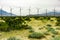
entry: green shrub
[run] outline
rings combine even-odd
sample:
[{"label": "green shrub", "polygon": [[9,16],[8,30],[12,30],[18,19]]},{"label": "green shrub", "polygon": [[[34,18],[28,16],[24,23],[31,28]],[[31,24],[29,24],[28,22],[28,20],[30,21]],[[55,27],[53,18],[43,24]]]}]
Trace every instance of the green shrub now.
[{"label": "green shrub", "polygon": [[60,30],[60,28],[55,28],[58,30]]},{"label": "green shrub", "polygon": [[55,34],[59,34],[57,33],[59,32],[55,31],[56,30],[50,27],[46,27],[46,29],[49,30],[47,31],[52,33]]},{"label": "green shrub", "polygon": [[40,17],[40,20],[50,20],[50,17]]},{"label": "green shrub", "polygon": [[40,30],[44,28],[42,27],[40,28],[38,29]]},{"label": "green shrub", "polygon": [[46,31],[51,31],[52,28],[48,26],[49,27],[44,27],[48,30]]},{"label": "green shrub", "polygon": [[33,29],[29,29],[29,32],[34,32],[34,30]]},{"label": "green shrub", "polygon": [[51,27],[51,25],[49,24],[45,25]]},{"label": "green shrub", "polygon": [[32,27],[27,25],[28,26],[24,29],[32,29]]},{"label": "green shrub", "polygon": [[45,35],[49,35],[49,32],[44,32]]},{"label": "green shrub", "polygon": [[57,30],[56,32],[55,29],[52,28],[50,32],[54,34],[58,34]]},{"label": "green shrub", "polygon": [[55,20],[51,20],[49,21],[53,21]]},{"label": "green shrub", "polygon": [[60,17],[56,17],[57,20],[56,25],[56,26],[60,26]]},{"label": "green shrub", "polygon": [[40,18],[37,16],[32,17],[35,18],[37,20]]},{"label": "green shrub", "polygon": [[56,35],[52,35],[53,39]]},{"label": "green shrub", "polygon": [[31,27],[29,27],[26,23],[26,21],[30,21],[30,18],[28,17],[1,17],[1,19],[5,21],[5,23],[1,22],[0,23],[0,30],[6,31],[4,30],[9,31],[14,30],[27,29],[31,29]]},{"label": "green shrub", "polygon": [[58,37],[55,37],[51,40],[60,40],[60,36],[56,36]]},{"label": "green shrub", "polygon": [[8,25],[4,22],[0,22],[0,31],[6,31],[8,29]]},{"label": "green shrub", "polygon": [[30,26],[28,26],[29,32],[34,32],[33,28]]},{"label": "green shrub", "polygon": [[31,17],[25,17],[24,20],[27,21],[31,21],[30,18]]},{"label": "green shrub", "polygon": [[60,23],[58,22],[57,21],[56,26],[60,26]]},{"label": "green shrub", "polygon": [[21,40],[14,37],[11,37],[6,40]]},{"label": "green shrub", "polygon": [[43,35],[45,34],[35,32],[31,34],[30,33],[29,38],[37,38],[38,39],[46,37]]}]

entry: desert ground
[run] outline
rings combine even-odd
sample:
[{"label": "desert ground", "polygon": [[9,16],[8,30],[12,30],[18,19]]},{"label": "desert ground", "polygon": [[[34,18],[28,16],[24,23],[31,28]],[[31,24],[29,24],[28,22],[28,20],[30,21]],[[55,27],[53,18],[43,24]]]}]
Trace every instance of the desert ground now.
[{"label": "desert ground", "polygon": [[[0,40],[60,40],[60,27],[59,23],[60,21],[60,17],[28,17],[30,18],[23,21],[25,21],[25,25],[26,24],[30,27],[28,28],[16,30],[12,30],[7,32],[5,31],[0,31]],[[0,27],[1,27],[1,22],[5,23],[6,21],[5,22],[4,17],[2,17],[4,18],[0,17]],[[19,19],[21,17],[16,17],[14,18]],[[14,37],[17,39],[10,39],[8,38],[13,38]],[[22,20],[17,20],[20,21]],[[7,19],[6,17],[5,19]],[[8,18],[9,18],[9,17],[8,16]],[[12,17],[12,19],[13,19],[13,18]],[[23,19],[24,19],[24,18],[23,17]],[[30,20],[29,21],[29,19],[30,19]],[[24,24],[24,23],[23,22],[23,24]],[[2,27],[3,27],[3,26],[2,25]],[[41,35],[42,35],[42,36],[41,37]],[[1,28],[0,28],[0,29],[1,29]]]}]

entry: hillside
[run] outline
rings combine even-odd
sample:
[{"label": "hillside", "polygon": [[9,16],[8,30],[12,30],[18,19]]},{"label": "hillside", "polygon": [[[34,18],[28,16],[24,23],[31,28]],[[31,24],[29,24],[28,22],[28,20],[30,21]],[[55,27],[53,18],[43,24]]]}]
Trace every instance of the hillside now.
[{"label": "hillside", "polygon": [[4,16],[12,16],[10,15],[15,16],[16,16],[16,15],[8,12],[0,9],[0,17],[1,15]]},{"label": "hillside", "polygon": [[49,12],[40,14],[34,14],[33,15],[31,14],[26,16],[60,16],[60,12],[54,12],[56,13],[52,12]]}]

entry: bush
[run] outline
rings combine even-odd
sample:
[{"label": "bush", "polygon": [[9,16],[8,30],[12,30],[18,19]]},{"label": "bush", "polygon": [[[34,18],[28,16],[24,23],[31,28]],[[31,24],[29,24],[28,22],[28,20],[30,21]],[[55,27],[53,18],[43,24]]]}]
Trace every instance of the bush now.
[{"label": "bush", "polygon": [[6,31],[7,30],[8,26],[5,22],[0,22],[0,31]]},{"label": "bush", "polygon": [[34,30],[32,29],[30,29],[29,32],[34,32]]},{"label": "bush", "polygon": [[35,32],[31,34],[30,33],[29,38],[37,38],[38,39],[46,37],[43,35],[45,34]]},{"label": "bush", "polygon": [[57,20],[56,25],[56,26],[60,26],[60,17],[56,17]]},{"label": "bush", "polygon": [[58,30],[60,30],[60,28],[55,28]]},{"label": "bush", "polygon": [[27,25],[28,26],[24,29],[32,29],[32,27]]},{"label": "bush", "polygon": [[46,27],[46,29],[49,30],[47,31],[52,33],[55,34],[59,34],[57,33],[59,32],[55,31],[56,30],[50,27]]},{"label": "bush", "polygon": [[49,35],[49,32],[44,32],[45,35]]},{"label": "bush", "polygon": [[28,26],[25,21],[23,17],[6,17],[2,19],[5,20],[6,24],[8,24],[8,30],[18,30],[28,28]]},{"label": "bush", "polygon": [[11,37],[6,40],[21,40],[14,37]]},{"label": "bush", "polygon": [[26,27],[29,29],[29,32],[34,32],[33,28],[30,26]]},{"label": "bush", "polygon": [[37,20],[40,18],[37,16],[32,17],[35,18]]},{"label": "bush", "polygon": [[52,35],[53,39],[56,35]]},{"label": "bush", "polygon": [[1,19],[5,21],[5,23],[1,22],[0,23],[0,30],[3,31],[9,31],[14,30],[27,29],[31,29],[26,23],[26,21],[30,21],[30,18],[28,17],[1,17]]},{"label": "bush", "polygon": [[57,21],[56,26],[60,26],[60,22],[58,22]]},{"label": "bush", "polygon": [[60,40],[60,36],[56,36],[58,37],[55,37],[51,40]]},{"label": "bush", "polygon": [[54,34],[58,34],[57,30],[56,32],[55,29],[51,28],[50,32]]},{"label": "bush", "polygon": [[48,30],[46,31],[51,31],[52,28],[48,26],[49,27],[44,27]]},{"label": "bush", "polygon": [[31,21],[30,18],[31,17],[25,17],[24,20],[27,21]]},{"label": "bush", "polygon": [[40,30],[44,28],[42,27],[40,28],[38,29]]},{"label": "bush", "polygon": [[49,24],[45,25],[51,27],[51,25]]},{"label": "bush", "polygon": [[51,20],[49,21],[53,21],[55,20]]}]

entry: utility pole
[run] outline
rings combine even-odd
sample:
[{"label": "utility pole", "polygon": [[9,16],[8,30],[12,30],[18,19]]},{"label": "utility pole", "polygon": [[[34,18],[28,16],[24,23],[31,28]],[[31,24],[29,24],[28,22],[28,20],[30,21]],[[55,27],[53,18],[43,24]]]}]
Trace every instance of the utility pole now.
[{"label": "utility pole", "polygon": [[30,15],[31,9],[29,7],[28,11],[29,9],[29,17]]},{"label": "utility pole", "polygon": [[39,8],[37,8],[37,12],[38,16],[40,16],[39,12]]},{"label": "utility pole", "polygon": [[30,16],[30,11],[31,11],[29,7],[29,14]]},{"label": "utility pole", "polygon": [[46,11],[46,16],[48,16],[47,13],[47,8]]},{"label": "utility pole", "polygon": [[54,7],[54,17],[55,15],[55,11],[56,11]]},{"label": "utility pole", "polygon": [[20,9],[20,17],[21,15],[21,7]]},{"label": "utility pole", "polygon": [[10,11],[12,17],[12,8],[10,8]]}]

